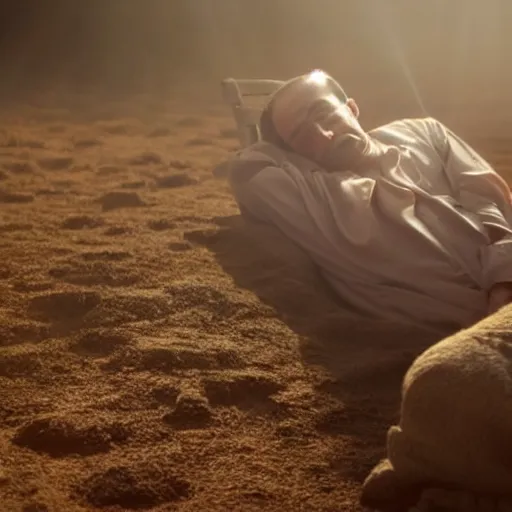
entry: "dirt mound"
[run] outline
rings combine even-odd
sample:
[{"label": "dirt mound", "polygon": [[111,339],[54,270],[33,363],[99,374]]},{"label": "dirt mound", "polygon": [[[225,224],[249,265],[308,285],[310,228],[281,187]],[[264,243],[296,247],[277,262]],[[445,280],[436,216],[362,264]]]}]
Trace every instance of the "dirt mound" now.
[{"label": "dirt mound", "polygon": [[95,474],[83,483],[81,492],[89,503],[99,508],[117,506],[127,510],[148,509],[155,506],[188,498],[192,491],[191,484],[185,479],[175,474],[171,464],[167,463],[162,464],[148,463],[135,466],[125,466],[113,467],[103,472]]},{"label": "dirt mound", "polygon": [[213,413],[205,397],[182,394],[177,397],[175,408],[164,416],[163,420],[167,423],[178,429],[189,429],[204,428],[210,426],[213,420]]},{"label": "dirt mound", "polygon": [[[309,258],[276,229],[243,219],[227,185],[209,172],[237,146],[230,110],[205,101],[185,103],[186,95],[174,92],[163,101],[140,96],[102,103],[84,94],[76,98],[74,111],[31,105],[3,110],[0,147],[0,486],[1,511],[45,512],[198,511],[357,511],[361,482],[384,454],[386,430],[397,418],[402,376],[415,355],[437,339],[406,327],[356,319],[327,287]],[[467,139],[506,169],[512,158],[512,145],[501,139],[508,128],[502,125],[497,139]],[[477,100],[464,113],[474,113],[480,104]]]},{"label": "dirt mound", "polygon": [[128,432],[124,427],[117,425],[111,425],[107,427],[94,425],[90,426],[82,426],[73,424],[66,419],[58,418],[41,418],[24,425],[16,433],[12,441],[17,445],[28,448],[34,451],[47,454],[53,457],[63,457],[71,455],[78,455],[87,456],[108,451],[114,443],[123,442],[128,436]]}]

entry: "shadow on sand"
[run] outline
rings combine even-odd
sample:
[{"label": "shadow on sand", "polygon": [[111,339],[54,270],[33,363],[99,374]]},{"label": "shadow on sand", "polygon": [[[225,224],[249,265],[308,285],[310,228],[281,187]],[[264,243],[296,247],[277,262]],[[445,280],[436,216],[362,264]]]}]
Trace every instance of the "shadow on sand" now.
[{"label": "shadow on sand", "polygon": [[[410,326],[361,318],[337,298],[320,275],[318,269],[301,250],[272,227],[244,220],[241,216],[215,218],[221,229],[189,232],[185,237],[192,243],[203,245],[213,252],[224,271],[233,277],[235,284],[256,294],[262,302],[272,307],[280,317],[300,338],[300,352],[303,364],[322,375],[316,387],[316,392],[326,400],[341,403],[354,417],[340,427],[338,434],[350,433],[364,443],[374,445],[377,451],[383,449],[385,434],[391,423],[398,419],[401,381],[412,360],[427,347],[440,339],[438,335]],[[365,473],[362,467],[360,477]]]},{"label": "shadow on sand", "polygon": [[361,391],[365,381],[373,387],[387,390],[399,386],[404,373],[414,358],[427,347],[440,339],[440,335],[412,326],[391,322],[363,318],[333,292],[320,274],[318,269],[305,253],[271,226],[247,221],[241,216],[214,218],[221,230],[204,230],[190,232],[185,235],[190,242],[205,246],[215,254],[217,260],[227,274],[233,277],[235,284],[256,294],[262,302],[272,307],[278,316],[302,339],[300,349],[304,364],[321,366],[349,392]]}]

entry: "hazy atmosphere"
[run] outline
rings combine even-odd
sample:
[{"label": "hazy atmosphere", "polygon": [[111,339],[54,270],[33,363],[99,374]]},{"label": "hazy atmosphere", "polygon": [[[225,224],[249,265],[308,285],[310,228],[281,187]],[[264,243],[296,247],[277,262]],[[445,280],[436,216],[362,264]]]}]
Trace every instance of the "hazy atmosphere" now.
[{"label": "hazy atmosphere", "polygon": [[98,87],[116,91],[146,90],[164,92],[169,85],[186,80],[215,81],[227,75],[286,78],[314,67],[326,67],[355,95],[359,90],[364,99],[384,95],[392,101],[417,103],[416,94],[424,98],[428,105],[442,97],[449,101],[476,100],[483,96],[501,101],[510,89],[512,78],[507,66],[512,48],[512,36],[507,30],[512,14],[512,5],[505,0],[450,0],[388,0],[341,1],[337,0],[298,1],[294,0],[189,0],[185,2],[172,0],[91,0],[87,2],[59,0],[39,2],[21,0],[17,2],[4,2],[1,14],[2,33],[1,38],[2,87],[12,91],[69,83],[73,87]]},{"label": "hazy atmosphere", "polygon": [[[414,358],[438,338],[417,329],[380,321],[360,321],[334,296],[308,257],[273,227],[244,220],[227,182],[211,173],[216,165],[231,158],[240,145],[230,109],[221,103],[220,82],[225,77],[286,79],[318,67],[330,72],[359,103],[363,128],[403,117],[434,115],[464,137],[510,182],[512,175],[512,58],[512,0],[16,0],[0,5],[0,512],[243,511],[358,512],[361,484],[385,452],[386,431],[398,418],[402,377]],[[511,338],[508,324],[495,329]]]}]

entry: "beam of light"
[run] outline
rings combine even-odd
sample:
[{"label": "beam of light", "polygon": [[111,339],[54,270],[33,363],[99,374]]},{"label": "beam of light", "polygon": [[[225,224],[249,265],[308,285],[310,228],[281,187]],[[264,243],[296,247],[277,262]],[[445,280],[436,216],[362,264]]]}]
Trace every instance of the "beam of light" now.
[{"label": "beam of light", "polygon": [[376,17],[379,21],[382,30],[387,40],[390,44],[392,53],[402,72],[410,88],[419,107],[425,116],[429,116],[424,103],[419,89],[410,66],[408,62],[403,48],[403,44],[400,40],[398,34],[398,28],[394,22],[392,14],[392,8],[390,3],[378,0],[372,4]]}]

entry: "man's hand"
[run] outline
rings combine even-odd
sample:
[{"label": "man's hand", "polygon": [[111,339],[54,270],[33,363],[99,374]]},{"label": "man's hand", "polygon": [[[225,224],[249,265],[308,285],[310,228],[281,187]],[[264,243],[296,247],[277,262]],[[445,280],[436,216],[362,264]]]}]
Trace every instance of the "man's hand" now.
[{"label": "man's hand", "polygon": [[503,282],[494,284],[489,291],[488,312],[489,315],[494,313],[504,306],[512,302],[512,282]]}]

